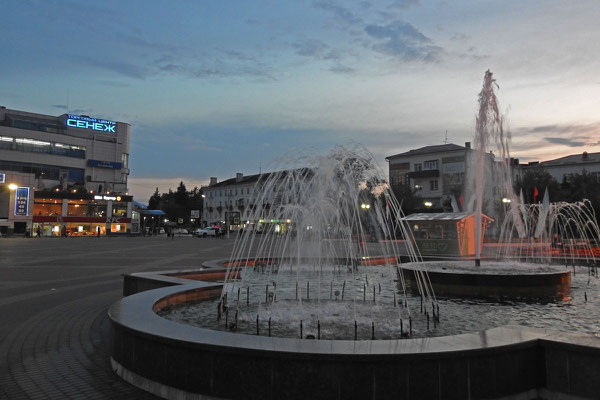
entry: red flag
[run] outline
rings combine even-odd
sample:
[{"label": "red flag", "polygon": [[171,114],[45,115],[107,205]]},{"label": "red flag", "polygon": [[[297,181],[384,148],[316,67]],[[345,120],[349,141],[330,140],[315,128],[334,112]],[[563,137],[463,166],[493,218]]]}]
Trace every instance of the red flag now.
[{"label": "red flag", "polygon": [[534,187],[533,199],[533,203],[536,203],[536,200],[539,194],[537,187]]}]

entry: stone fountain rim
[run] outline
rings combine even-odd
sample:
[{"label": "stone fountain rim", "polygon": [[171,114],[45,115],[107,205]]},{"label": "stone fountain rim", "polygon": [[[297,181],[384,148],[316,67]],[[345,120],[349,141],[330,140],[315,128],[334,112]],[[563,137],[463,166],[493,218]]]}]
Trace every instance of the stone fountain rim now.
[{"label": "stone fountain rim", "polygon": [[508,346],[516,346],[540,339],[564,335],[564,332],[556,332],[545,329],[527,328],[516,326],[506,326],[493,328],[479,332],[436,337],[397,339],[367,340],[313,340],[260,336],[220,331],[179,323],[159,316],[154,310],[157,303],[163,302],[170,297],[187,293],[218,289],[222,287],[220,283],[196,281],[173,276],[202,271],[217,271],[209,266],[222,265],[223,260],[214,260],[202,264],[208,269],[178,270],[131,274],[144,279],[159,279],[164,278],[166,283],[172,286],[149,290],[125,297],[110,306],[108,312],[109,318],[115,325],[165,341],[174,341],[189,347],[218,347],[226,351],[253,351],[263,353],[288,353],[318,356],[368,356],[372,357],[451,354],[459,352],[498,349]]}]

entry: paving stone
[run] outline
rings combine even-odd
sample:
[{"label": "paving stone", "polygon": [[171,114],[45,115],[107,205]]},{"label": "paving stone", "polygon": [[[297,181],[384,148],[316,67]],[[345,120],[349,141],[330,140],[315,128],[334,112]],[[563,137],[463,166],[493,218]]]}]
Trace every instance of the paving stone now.
[{"label": "paving stone", "polygon": [[234,239],[200,239],[193,237],[179,237],[172,241],[162,237],[109,237],[105,238],[32,239],[16,238],[0,238],[0,345],[0,399],[154,399],[157,398],[121,380],[111,369],[108,348],[109,323],[106,314],[108,307],[122,296],[122,274],[137,272],[199,267],[203,260],[229,258]]}]

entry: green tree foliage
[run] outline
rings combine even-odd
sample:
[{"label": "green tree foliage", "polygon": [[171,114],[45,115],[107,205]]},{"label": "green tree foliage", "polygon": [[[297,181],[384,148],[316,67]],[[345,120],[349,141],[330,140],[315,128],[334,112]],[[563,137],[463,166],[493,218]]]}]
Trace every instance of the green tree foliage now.
[{"label": "green tree foliage", "polygon": [[401,205],[402,209],[406,215],[416,212],[426,212],[431,210],[424,210],[423,201],[421,197],[417,195],[414,189],[409,185],[394,185],[393,190],[394,194]]},{"label": "green tree foliage", "polygon": [[157,187],[154,193],[150,198],[148,204],[148,209],[155,210],[160,208],[161,196],[159,191]]},{"label": "green tree foliage", "polygon": [[535,190],[537,187],[538,195],[536,201],[542,201],[546,189],[548,190],[551,201],[559,201],[558,197],[563,197],[563,195],[560,184],[546,171],[540,166],[539,166],[525,172],[522,176],[517,178],[515,185],[515,192],[518,196],[522,189],[524,196],[525,203],[533,203]]},{"label": "green tree foliage", "polygon": [[597,221],[600,216],[600,183],[597,175],[591,174],[584,170],[581,174],[573,174],[559,183],[547,172],[541,166],[524,173],[522,178],[517,180],[515,187],[516,194],[519,194],[521,189],[523,190],[525,203],[533,202],[534,189],[537,188],[539,193],[536,200],[542,202],[544,193],[547,187],[551,203],[552,202],[564,201],[569,202],[578,202],[585,199],[590,200],[595,212]]},{"label": "green tree foliage", "polygon": [[149,200],[149,209],[159,209],[163,211],[168,219],[175,222],[179,219],[183,219],[183,225],[189,225],[191,221],[191,210],[202,210],[203,204],[202,189],[196,187],[188,192],[184,183],[181,181],[175,192],[170,189],[167,193],[159,194],[158,187]]}]

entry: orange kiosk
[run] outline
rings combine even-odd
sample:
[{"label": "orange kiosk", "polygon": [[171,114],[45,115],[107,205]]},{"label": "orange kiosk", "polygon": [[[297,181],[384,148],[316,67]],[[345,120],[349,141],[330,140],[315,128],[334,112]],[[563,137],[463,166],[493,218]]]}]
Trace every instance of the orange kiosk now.
[{"label": "orange kiosk", "polygon": [[[471,212],[448,212],[446,213],[417,213],[407,216],[403,219],[408,222],[414,237],[414,241],[422,255],[467,256],[475,256],[475,213]],[[482,244],[485,233],[485,230],[493,220],[482,213],[482,223],[481,236]]]}]

